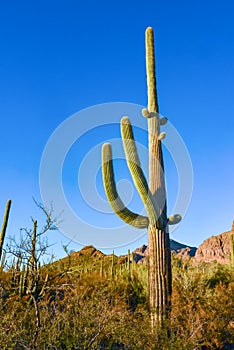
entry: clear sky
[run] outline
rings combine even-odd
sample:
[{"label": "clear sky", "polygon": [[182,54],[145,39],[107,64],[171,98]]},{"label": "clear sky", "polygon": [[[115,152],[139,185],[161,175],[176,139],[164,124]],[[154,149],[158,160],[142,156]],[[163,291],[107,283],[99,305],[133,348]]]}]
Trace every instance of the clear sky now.
[{"label": "clear sky", "polygon": [[[7,0],[0,3],[0,33],[1,38],[0,73],[0,105],[1,127],[0,147],[1,151],[0,166],[0,214],[2,218],[7,198],[12,198],[12,207],[7,235],[17,235],[20,227],[31,226],[30,215],[36,219],[40,215],[32,200],[32,196],[41,201],[39,185],[39,168],[43,150],[51,134],[66,118],[83,109],[94,105],[112,102],[123,102],[146,105],[145,57],[144,34],[147,25],[155,29],[157,70],[157,82],[160,112],[168,118],[184,140],[192,161],[194,174],[194,188],[191,202],[183,221],[172,234],[172,238],[183,243],[196,246],[209,236],[229,230],[234,219],[234,163],[233,159],[234,143],[234,28],[233,21],[234,1],[192,1],[121,1],[116,2],[53,0],[33,2]],[[74,192],[77,170],[82,159],[75,153],[85,149],[78,145],[68,156],[63,176],[68,192]],[[49,236],[49,242],[54,244],[53,251],[57,258],[63,254],[61,246],[69,241],[62,234],[52,232]],[[128,247],[133,249],[148,241],[146,235]],[[92,220],[92,216],[85,216],[85,205],[77,208],[87,220]],[[169,175],[168,184],[168,202],[175,200],[170,193]],[[105,220],[100,215],[100,223],[96,216],[93,224],[101,225]],[[116,253],[126,253],[128,246],[116,249]],[[69,249],[78,250],[81,246],[71,242]],[[100,138],[94,133],[92,137],[96,143],[103,142]],[[97,181],[102,196],[101,177],[98,173]],[[69,180],[74,172],[75,179]],[[166,168],[170,173],[170,163]],[[74,197],[70,202],[75,203]]]}]

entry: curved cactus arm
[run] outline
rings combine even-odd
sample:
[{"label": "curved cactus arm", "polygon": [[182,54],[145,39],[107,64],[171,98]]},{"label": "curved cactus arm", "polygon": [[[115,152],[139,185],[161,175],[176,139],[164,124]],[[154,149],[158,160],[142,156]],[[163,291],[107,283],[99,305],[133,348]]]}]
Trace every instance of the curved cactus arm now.
[{"label": "curved cactus arm", "polygon": [[162,140],[166,137],[166,133],[165,132],[161,132],[158,137],[159,142],[160,141]]},{"label": "curved cactus arm", "polygon": [[177,214],[173,215],[168,218],[168,225],[173,225],[178,224],[181,220],[182,219],[181,215]]},{"label": "curved cactus arm", "polygon": [[149,223],[148,218],[144,216],[139,215],[129,210],[124,204],[118,194],[116,187],[113,168],[112,153],[111,145],[109,143],[105,143],[102,148],[102,169],[103,181],[106,195],[111,206],[114,212],[125,222],[137,228],[147,228]]},{"label": "curved cactus arm", "polygon": [[121,120],[121,132],[127,163],[133,179],[134,183],[145,206],[148,216],[150,224],[160,228],[162,224],[161,221],[159,209],[157,204],[154,200],[152,195],[148,187],[147,181],[141,168],[140,162],[137,151],[134,139],[132,128],[130,121],[128,117],[123,117]]}]

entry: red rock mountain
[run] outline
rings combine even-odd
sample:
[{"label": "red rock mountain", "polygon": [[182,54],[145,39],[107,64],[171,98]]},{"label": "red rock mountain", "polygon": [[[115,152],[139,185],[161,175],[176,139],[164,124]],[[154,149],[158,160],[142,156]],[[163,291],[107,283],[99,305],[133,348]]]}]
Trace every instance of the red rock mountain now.
[{"label": "red rock mountain", "polygon": [[[177,254],[182,258],[193,257],[194,260],[199,261],[210,262],[215,261],[226,264],[230,263],[231,259],[231,236],[234,235],[234,220],[230,231],[220,234],[216,236],[212,236],[206,239],[198,248],[192,247],[187,246],[178,242],[171,240],[171,249],[172,253]],[[146,245],[142,246],[134,251],[134,258],[135,262],[140,263],[146,263],[146,258],[148,254],[148,249]]]},{"label": "red rock mountain", "polygon": [[207,238],[198,248],[195,255],[195,260],[198,261],[203,261],[207,262],[216,261],[219,263],[228,263],[230,262],[231,252],[231,237],[232,233],[234,236],[234,222],[233,220],[232,228],[231,230],[218,235]]}]

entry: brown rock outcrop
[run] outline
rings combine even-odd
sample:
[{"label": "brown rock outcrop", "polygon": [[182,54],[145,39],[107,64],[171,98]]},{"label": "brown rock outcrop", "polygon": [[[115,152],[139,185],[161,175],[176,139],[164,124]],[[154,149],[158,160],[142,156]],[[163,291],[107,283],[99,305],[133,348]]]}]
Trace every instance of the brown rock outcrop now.
[{"label": "brown rock outcrop", "polygon": [[216,236],[214,236],[210,237],[203,242],[198,248],[195,255],[195,260],[198,261],[203,261],[207,262],[216,261],[219,263],[230,263],[231,249],[231,234],[234,234],[234,223],[233,221],[232,230],[223,233]]},{"label": "brown rock outcrop", "polygon": [[105,256],[105,254],[91,245],[83,247],[80,251],[76,252],[72,252],[71,255],[72,258],[75,259],[79,258],[81,256],[86,256],[84,255],[91,256],[94,258],[101,258]]}]

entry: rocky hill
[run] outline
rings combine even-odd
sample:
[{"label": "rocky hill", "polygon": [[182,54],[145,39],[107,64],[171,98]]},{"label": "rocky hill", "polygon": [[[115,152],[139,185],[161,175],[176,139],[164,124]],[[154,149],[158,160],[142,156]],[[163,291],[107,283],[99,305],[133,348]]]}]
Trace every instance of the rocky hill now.
[{"label": "rocky hill", "polygon": [[[216,261],[219,263],[229,263],[231,254],[231,235],[234,234],[234,220],[230,231],[220,234],[216,236],[212,236],[208,238],[197,248],[188,246],[171,239],[170,241],[171,249],[172,254],[176,254],[183,259],[191,257],[196,261],[200,261],[209,262]],[[106,261],[107,264],[109,259],[113,259],[113,254],[107,255],[99,250],[92,246],[86,246],[79,251],[71,253],[69,259],[70,263],[77,265],[77,263],[80,265],[90,265],[95,266],[95,262],[101,260]],[[146,245],[142,245],[141,247],[134,250],[130,257],[130,259],[134,258],[134,262],[141,264],[145,264],[147,260],[146,258],[148,254],[148,248]],[[120,257],[115,256],[115,261],[119,264],[125,263],[128,259],[127,255],[118,256]],[[63,261],[66,262],[69,258],[64,258]]]},{"label": "rocky hill", "polygon": [[[113,259],[113,254],[106,255],[102,252],[91,245],[83,247],[80,251],[75,252],[71,252],[69,256],[59,260],[61,264],[62,262],[65,266],[69,265],[77,267],[80,266],[87,267],[87,268],[91,266],[95,267],[96,263],[101,260],[108,265],[108,261]],[[195,254],[197,248],[185,245],[171,239],[171,249],[172,253],[180,255],[182,258],[187,257],[193,257]],[[143,246],[133,251],[133,254],[130,255],[130,262],[134,256],[134,262],[141,264],[146,264],[146,258],[148,254],[148,249],[146,245]],[[114,259],[117,264],[127,263],[128,258],[127,254],[119,256],[114,255]]]},{"label": "rocky hill", "polygon": [[230,231],[214,236],[207,238],[198,248],[195,255],[195,260],[198,261],[203,261],[207,262],[216,261],[219,263],[228,263],[230,262],[231,250],[231,235],[234,234],[234,222],[233,220],[232,228]]}]

